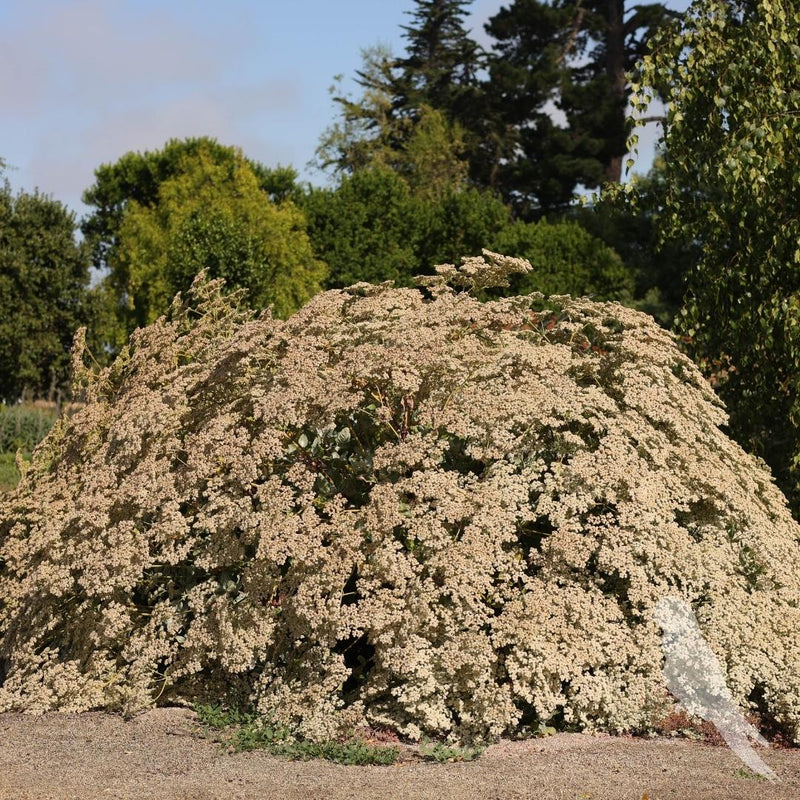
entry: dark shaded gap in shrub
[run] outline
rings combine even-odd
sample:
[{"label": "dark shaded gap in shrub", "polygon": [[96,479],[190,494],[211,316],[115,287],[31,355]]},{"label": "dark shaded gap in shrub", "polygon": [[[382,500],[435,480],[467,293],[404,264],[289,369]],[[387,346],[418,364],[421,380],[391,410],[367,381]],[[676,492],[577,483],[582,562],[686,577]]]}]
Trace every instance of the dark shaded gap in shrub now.
[{"label": "dark shaded gap in shrub", "polygon": [[764,737],[768,740],[779,745],[792,746],[793,736],[789,726],[779,721],[774,714],[769,711],[769,704],[766,694],[766,688],[763,683],[757,682],[748,696],[748,702],[757,717],[756,725]]},{"label": "dark shaded gap in shrub", "polygon": [[341,689],[342,696],[345,703],[352,703],[358,698],[361,688],[367,680],[371,671],[375,665],[375,648],[369,641],[367,633],[357,637],[351,637],[337,644],[334,648],[335,653],[343,655],[345,666],[350,672]]},{"label": "dark shaded gap in shrub", "polygon": [[463,475],[473,474],[479,477],[483,474],[486,468],[486,464],[481,460],[471,457],[467,452],[468,442],[461,437],[455,436],[449,437],[449,448],[444,452],[442,462],[442,470],[455,471]]},{"label": "dark shaded gap in shrub", "polygon": [[528,564],[532,564],[531,552],[542,553],[542,542],[555,531],[548,516],[541,516],[535,520],[522,522],[517,524],[515,541],[503,543],[502,547],[507,553],[520,548]]}]

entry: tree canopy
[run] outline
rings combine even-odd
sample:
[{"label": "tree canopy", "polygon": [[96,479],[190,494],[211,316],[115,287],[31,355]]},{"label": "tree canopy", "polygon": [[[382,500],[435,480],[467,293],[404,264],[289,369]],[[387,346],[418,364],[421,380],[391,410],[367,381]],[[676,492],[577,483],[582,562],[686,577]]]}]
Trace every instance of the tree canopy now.
[{"label": "tree canopy", "polygon": [[365,169],[389,169],[404,178],[416,195],[432,197],[465,186],[469,168],[464,128],[441,110],[423,102],[414,109],[414,116],[395,112],[391,91],[393,62],[386,49],[368,48],[362,52],[363,66],[360,82],[365,88],[360,98],[342,96],[334,97],[341,110],[340,117],[322,134],[316,153],[316,165],[334,173],[339,179]]},{"label": "tree canopy", "polygon": [[642,57],[653,34],[677,14],[658,2],[627,7],[624,0],[517,0],[501,8],[484,26],[493,41],[488,64],[491,77],[485,87],[488,131],[484,136],[481,180],[498,189],[527,217],[566,209],[578,185],[593,189],[608,181],[619,183],[627,136],[626,107],[630,89],[626,75]]},{"label": "tree canopy", "polygon": [[[95,183],[83,193],[83,202],[93,209],[82,222],[81,227],[84,237],[92,244],[94,265],[99,268],[106,266],[110,254],[117,242],[118,230],[129,202],[135,202],[141,206],[151,206],[157,202],[161,184],[180,173],[187,158],[192,158],[202,152],[216,164],[232,166],[238,157],[235,148],[221,144],[211,137],[202,136],[183,139],[171,139],[159,150],[140,152],[128,152],[115,162],[100,165],[95,171]],[[261,188],[276,202],[294,196],[297,173],[292,168],[282,167],[271,169],[258,162],[247,159],[247,163],[257,177]]]},{"label": "tree canopy", "polygon": [[430,274],[435,264],[458,263],[462,253],[478,253],[482,247],[531,260],[534,270],[522,277],[512,278],[508,292],[522,294],[537,291],[554,294],[593,295],[598,298],[630,302],[634,294],[635,277],[614,250],[573,221],[528,223],[513,220],[509,209],[496,195],[473,188],[454,188],[434,195],[416,194],[397,172],[382,167],[346,175],[336,188],[312,190],[303,204],[315,253],[330,266],[327,288],[342,288],[360,281],[382,282],[389,279],[407,287],[415,274]]},{"label": "tree canopy", "polygon": [[578,186],[598,187],[605,181],[619,181],[627,137],[626,106],[630,90],[625,71],[632,69],[655,31],[677,15],[659,3],[626,8],[623,0],[553,0],[516,0],[493,16],[485,26],[491,42],[488,53],[471,38],[465,28],[467,2],[459,0],[416,0],[410,25],[405,26],[406,53],[395,58],[384,47],[364,50],[364,67],[356,74],[362,96],[335,95],[340,117],[322,136],[317,163],[347,174],[369,166],[403,164],[418,129],[441,119],[452,127],[437,135],[451,163],[457,162],[472,185],[496,191],[526,219],[566,211]]},{"label": "tree canopy", "polygon": [[131,325],[146,325],[165,312],[174,293],[187,290],[198,271],[207,270],[210,276],[224,278],[232,288],[248,288],[250,305],[260,308],[272,303],[276,314],[283,317],[296,310],[318,290],[325,273],[324,265],[315,259],[305,229],[305,219],[301,210],[289,200],[277,205],[267,196],[249,162],[238,152],[230,159],[220,160],[213,148],[201,147],[192,155],[185,154],[173,167],[173,175],[160,183],[155,200],[145,202],[129,199],[117,228],[115,246],[109,257],[109,281],[128,308]]},{"label": "tree canopy", "polygon": [[574,296],[588,295],[597,300],[613,300],[630,303],[634,295],[635,277],[615,251],[574,221],[561,221],[554,223],[540,220],[534,223],[517,221],[503,229],[494,240],[493,246],[498,252],[511,253],[529,261],[533,268],[530,272],[510,277],[510,286],[502,293],[508,295],[527,294],[536,291],[549,295],[570,294]]},{"label": "tree canopy", "polygon": [[415,0],[414,8],[408,13],[412,23],[403,27],[406,48],[405,55],[395,62],[391,86],[393,112],[399,116],[419,120],[424,108],[432,108],[442,113],[447,120],[458,124],[470,134],[468,143],[471,149],[478,143],[471,134],[476,128],[482,112],[480,73],[485,64],[485,52],[469,35],[465,27],[465,19],[472,0]]},{"label": "tree canopy", "polygon": [[0,183],[0,399],[11,403],[23,396],[47,397],[58,401],[69,387],[69,351],[75,330],[86,323],[88,315],[86,296],[89,279],[89,255],[85,246],[76,242],[75,216],[63,204],[39,192],[14,194],[8,182]]},{"label": "tree canopy", "polygon": [[424,187],[416,187],[397,172],[384,167],[374,167],[343,177],[337,188],[311,190],[304,203],[309,232],[316,255],[330,266],[330,274],[326,285],[330,288],[341,288],[360,281],[393,281],[410,287],[414,274],[429,273],[435,264],[456,260],[465,252],[480,252],[481,247],[492,243],[503,228],[510,223],[509,210],[499,199],[474,189],[440,185],[437,191],[425,191]]},{"label": "tree canopy", "polygon": [[[403,57],[395,58],[387,48],[378,46],[362,50],[363,67],[356,74],[356,82],[363,92],[359,98],[338,94],[333,86],[334,99],[340,110],[340,117],[322,136],[318,156],[321,167],[350,172],[366,166],[388,165],[405,150],[418,125],[445,124],[455,126],[454,135],[459,151],[477,146],[471,134],[481,113],[480,105],[479,72],[483,64],[483,51],[468,35],[463,25],[469,0],[415,0],[411,24],[403,26],[406,51]],[[464,132],[470,134],[464,142]]]},{"label": "tree canopy", "polygon": [[634,204],[630,195],[623,192],[605,192],[592,204],[571,209],[567,217],[579,223],[587,232],[600,239],[620,256],[635,280],[633,307],[650,314],[663,326],[671,329],[683,304],[687,275],[699,257],[699,244],[688,237],[674,237],[664,241],[661,235],[665,206],[666,183],[664,174],[665,162],[663,155],[657,155],[647,175],[635,175],[636,199]]}]

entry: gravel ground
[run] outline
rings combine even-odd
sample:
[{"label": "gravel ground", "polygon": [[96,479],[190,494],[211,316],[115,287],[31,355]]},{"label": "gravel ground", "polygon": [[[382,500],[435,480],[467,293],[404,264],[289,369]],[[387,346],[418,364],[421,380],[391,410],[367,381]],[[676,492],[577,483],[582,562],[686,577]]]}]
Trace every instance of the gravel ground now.
[{"label": "gravel ground", "polygon": [[127,722],[117,716],[102,713],[29,715],[0,714],[0,800],[90,800],[113,798],[128,800],[387,800],[623,800],[725,800],[800,800],[800,750],[774,749],[760,753],[781,779],[778,784],[747,776],[735,755],[726,748],[683,739],[642,739],[567,733],[519,742],[503,741],[488,748],[477,761],[440,764],[415,759],[414,748],[406,749],[400,762],[392,766],[345,766],[323,761],[291,762],[259,752],[229,754],[221,744],[200,736],[194,713],[185,709],[169,708],[146,712]]}]

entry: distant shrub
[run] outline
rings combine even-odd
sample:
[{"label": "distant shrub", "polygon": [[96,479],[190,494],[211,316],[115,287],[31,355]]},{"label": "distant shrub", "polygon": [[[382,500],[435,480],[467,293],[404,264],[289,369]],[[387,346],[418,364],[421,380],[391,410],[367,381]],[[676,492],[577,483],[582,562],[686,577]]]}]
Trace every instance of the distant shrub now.
[{"label": "distant shrub", "polygon": [[800,742],[800,532],[763,463],[746,454],[721,431],[726,414],[700,373],[650,317],[615,304],[533,295],[480,302],[471,295],[527,264],[488,253],[457,268],[445,264],[417,290],[365,284],[319,294],[289,320],[249,316],[213,282],[196,281],[187,302],[176,299],[168,317],[137,331],[115,364],[95,375],[87,373],[76,350],[77,381],[86,384],[86,406],[55,426],[16,490],[0,507],[0,710],[138,709],[170,702],[251,704],[259,714],[311,741],[326,741],[366,723],[416,739],[426,736],[473,743],[541,724],[613,731],[648,730],[672,708],[661,670],[660,632],[651,609],[667,593],[690,600],[710,645],[719,655],[737,703],[760,702],[759,710]]},{"label": "distant shrub", "polygon": [[504,228],[492,241],[495,249],[530,261],[533,269],[527,273],[511,276],[510,287],[502,293],[506,295],[526,294],[532,291],[539,291],[547,295],[554,294],[589,295],[598,300],[614,300],[630,303],[635,291],[635,277],[615,251],[576,222],[567,221],[552,223],[542,220],[535,223],[516,222]]},{"label": "distant shrub", "polygon": [[0,405],[0,452],[15,452],[19,449],[30,453],[35,447],[46,435],[52,427],[58,415],[54,408],[43,408],[27,405]]},{"label": "distant shrub", "polygon": [[525,223],[511,220],[510,209],[492,194],[472,189],[450,190],[433,197],[416,197],[402,178],[391,170],[369,169],[345,178],[336,189],[314,189],[302,201],[315,254],[331,267],[326,288],[342,288],[359,281],[378,283],[391,279],[396,285],[413,286],[414,276],[430,272],[432,265],[457,259],[461,253],[478,251],[487,241],[494,250],[529,260],[534,269],[510,276],[510,287],[492,294],[509,296],[538,291],[548,294],[592,295],[594,299],[631,302],[636,289],[634,275],[614,250],[574,221]]},{"label": "distant shrub", "polygon": [[509,209],[499,200],[490,194],[473,189],[445,191],[435,197],[415,195],[397,173],[387,169],[368,169],[344,178],[336,189],[314,189],[304,198],[303,205],[315,254],[329,265],[330,273],[326,282],[327,288],[342,288],[359,281],[377,283],[392,279],[397,285],[412,286],[415,275],[430,271],[432,265],[457,258],[460,253],[476,251],[511,222]]}]

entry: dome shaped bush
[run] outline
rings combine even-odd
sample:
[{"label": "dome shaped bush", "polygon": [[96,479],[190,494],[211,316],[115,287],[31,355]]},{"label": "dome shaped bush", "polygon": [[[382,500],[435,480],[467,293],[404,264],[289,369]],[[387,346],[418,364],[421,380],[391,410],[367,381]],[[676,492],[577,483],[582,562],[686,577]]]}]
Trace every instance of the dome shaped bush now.
[{"label": "dome shaped bush", "polygon": [[0,710],[136,710],[159,704],[242,700],[311,739],[327,738],[360,723],[387,726],[414,740],[424,735],[488,741],[538,722],[612,732],[649,730],[670,711],[654,605],[666,595],[689,600],[742,710],[752,703],[796,742],[800,738],[800,532],[765,466],[724,435],[725,411],[697,370],[650,317],[615,304],[537,295],[478,302],[473,293],[528,264],[486,252],[458,268],[444,264],[416,290],[364,284],[319,294],[287,321],[248,314],[217,283],[197,279],[186,302],[177,297],[168,315],[135,333],[113,366],[91,375],[76,347],[76,378],[86,384],[86,404],[44,440],[17,489],[0,508]]}]

